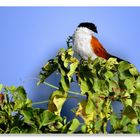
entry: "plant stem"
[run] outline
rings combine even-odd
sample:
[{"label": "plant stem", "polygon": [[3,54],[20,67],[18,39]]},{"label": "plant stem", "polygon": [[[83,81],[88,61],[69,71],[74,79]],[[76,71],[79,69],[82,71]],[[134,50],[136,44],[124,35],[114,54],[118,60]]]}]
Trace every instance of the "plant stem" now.
[{"label": "plant stem", "polygon": [[[48,101],[50,100],[44,100],[46,101],[35,102],[31,104],[33,105],[42,104],[50,102]],[[82,100],[78,97],[76,96],[68,96],[68,98],[74,98],[78,100]]]},{"label": "plant stem", "polygon": [[44,100],[46,101],[36,102],[32,103],[32,105],[42,104],[47,103],[50,101],[48,100]]},{"label": "plant stem", "polygon": [[[53,85],[46,82],[43,82],[44,84],[53,88],[58,89],[59,89],[59,88]],[[80,92],[69,91],[67,92],[69,93],[77,95],[84,96],[86,96],[79,93]]]},{"label": "plant stem", "polygon": [[[58,87],[44,81],[43,83],[46,85],[55,89],[60,89]],[[72,91],[68,91],[68,93],[69,93],[82,96],[85,97],[87,95],[82,95],[81,93]],[[31,78],[39,81],[41,79],[35,78]]]},{"label": "plant stem", "polygon": [[84,98],[80,98],[76,96],[68,96],[68,98],[74,98],[78,100],[80,100]]},{"label": "plant stem", "polygon": [[67,92],[73,94],[83,96],[85,97],[86,96],[79,93],[80,92],[69,91]]},{"label": "plant stem", "polygon": [[55,89],[60,89],[58,87],[53,85],[46,82],[42,82],[45,83],[43,84],[49,86]]}]

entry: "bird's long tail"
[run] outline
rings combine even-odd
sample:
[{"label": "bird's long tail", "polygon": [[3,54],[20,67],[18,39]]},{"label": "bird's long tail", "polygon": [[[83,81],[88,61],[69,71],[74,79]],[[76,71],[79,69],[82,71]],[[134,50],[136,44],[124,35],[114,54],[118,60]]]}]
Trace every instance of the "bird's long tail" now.
[{"label": "bird's long tail", "polygon": [[131,63],[126,60],[124,60],[115,56],[111,55],[109,55],[109,59],[110,57],[117,58],[118,63],[119,62],[121,61],[125,61],[129,63]]}]

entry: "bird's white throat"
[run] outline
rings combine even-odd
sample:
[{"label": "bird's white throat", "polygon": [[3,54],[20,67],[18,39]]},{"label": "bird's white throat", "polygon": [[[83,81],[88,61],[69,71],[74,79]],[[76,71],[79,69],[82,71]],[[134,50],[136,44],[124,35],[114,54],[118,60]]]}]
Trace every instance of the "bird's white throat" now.
[{"label": "bird's white throat", "polygon": [[82,58],[86,60],[90,57],[94,60],[97,56],[94,53],[91,46],[91,41],[93,33],[94,32],[89,29],[85,27],[80,27],[78,28],[77,28],[73,36],[74,45],[73,47],[75,48],[73,48],[75,52],[79,54]]}]

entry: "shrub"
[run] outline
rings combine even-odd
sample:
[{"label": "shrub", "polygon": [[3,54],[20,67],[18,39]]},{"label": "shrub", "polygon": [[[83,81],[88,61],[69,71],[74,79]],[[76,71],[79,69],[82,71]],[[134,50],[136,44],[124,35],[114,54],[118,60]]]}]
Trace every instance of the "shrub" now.
[{"label": "shrub", "polygon": [[[61,77],[59,82],[59,86],[51,95],[48,102],[48,109],[46,110],[38,108],[33,108],[31,100],[27,98],[27,94],[23,87],[17,87],[17,88],[13,86],[9,87],[1,85],[0,88],[1,92],[0,97],[0,133],[91,133],[89,134],[98,133],[140,133],[138,128],[140,120],[140,75],[136,68],[131,64],[125,61],[117,62],[116,58],[111,58],[107,60],[98,57],[93,62],[90,58],[86,61],[81,59],[80,61],[73,55],[74,53],[71,46],[68,46],[68,49],[62,49],[58,52],[57,56],[50,60],[48,62],[43,68],[39,76],[41,78],[37,84],[45,84],[50,85],[44,81],[53,73],[58,73]],[[66,118],[61,116],[61,111],[65,102],[69,98],[71,94],[75,94],[76,99],[77,98],[83,97],[74,110],[75,116],[73,119],[68,122]],[[114,101],[118,101],[123,104],[123,109],[119,117],[113,110],[112,104]],[[70,91],[71,85],[73,82],[77,83],[80,88],[79,92]],[[107,132],[107,128],[108,122],[110,125],[110,131]],[[80,123],[79,116],[83,119],[84,123]]]}]

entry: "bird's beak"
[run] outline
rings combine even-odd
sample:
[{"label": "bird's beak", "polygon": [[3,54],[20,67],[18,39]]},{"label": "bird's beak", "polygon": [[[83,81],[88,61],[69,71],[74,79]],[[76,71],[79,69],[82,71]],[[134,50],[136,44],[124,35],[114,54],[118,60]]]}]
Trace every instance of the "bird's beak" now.
[{"label": "bird's beak", "polygon": [[95,29],[95,33],[98,33],[97,29],[96,31]]}]

